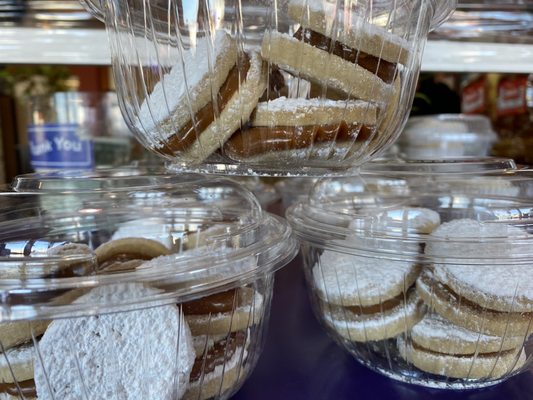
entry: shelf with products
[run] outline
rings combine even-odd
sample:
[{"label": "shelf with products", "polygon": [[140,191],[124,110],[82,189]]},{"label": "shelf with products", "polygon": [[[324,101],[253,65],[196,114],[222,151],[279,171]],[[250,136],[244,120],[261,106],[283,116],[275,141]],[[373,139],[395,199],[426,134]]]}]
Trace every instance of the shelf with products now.
[{"label": "shelf with products", "polygon": [[[111,60],[105,30],[101,29],[73,28],[38,28],[16,27],[1,27],[0,32],[0,64],[57,64],[80,65],[109,65]],[[533,72],[533,44],[486,43],[438,40],[430,40],[427,44],[422,64],[422,71],[463,72],[502,72],[525,73]]]}]

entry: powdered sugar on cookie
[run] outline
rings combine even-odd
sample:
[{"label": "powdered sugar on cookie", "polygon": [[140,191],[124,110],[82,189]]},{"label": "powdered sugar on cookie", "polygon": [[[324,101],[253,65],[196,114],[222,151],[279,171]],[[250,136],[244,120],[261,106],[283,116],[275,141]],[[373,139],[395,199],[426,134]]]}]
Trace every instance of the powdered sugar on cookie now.
[{"label": "powdered sugar on cookie", "polygon": [[[145,309],[75,318],[62,319],[53,321],[39,342],[39,356],[35,360],[35,380],[39,400],[53,399],[74,400],[85,398],[100,400],[174,399],[183,396],[195,356],[190,332],[176,305],[163,305]],[[139,284],[120,284],[99,287],[78,299],[74,303],[114,304],[153,295],[158,291]]]},{"label": "powdered sugar on cookie", "polygon": [[375,305],[399,295],[412,285],[418,273],[418,268],[411,262],[382,259],[343,254],[335,251],[326,250],[320,257],[320,263],[314,266],[313,275],[318,292],[321,298],[326,301],[341,305]]}]

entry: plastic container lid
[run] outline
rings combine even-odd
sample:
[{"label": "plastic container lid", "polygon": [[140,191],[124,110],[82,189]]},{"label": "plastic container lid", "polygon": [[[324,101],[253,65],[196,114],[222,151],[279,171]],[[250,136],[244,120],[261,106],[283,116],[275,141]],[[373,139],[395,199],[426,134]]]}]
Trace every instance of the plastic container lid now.
[{"label": "plastic container lid", "polygon": [[447,114],[437,115],[410,118],[399,140],[400,149],[405,158],[414,159],[438,159],[462,157],[483,157],[489,154],[493,143],[497,140],[497,135],[492,129],[489,117],[479,115]]},{"label": "plastic container lid", "polygon": [[510,170],[514,170],[517,168],[515,163],[512,159],[487,157],[485,158],[476,158],[467,157],[463,158],[438,160],[398,160],[379,162],[374,162],[366,164],[360,171],[365,174],[374,175],[408,177],[445,177],[451,174],[456,175],[466,175],[496,173],[505,173]]},{"label": "plastic container lid", "polygon": [[[393,259],[459,264],[501,264],[512,257],[514,263],[531,263],[533,259],[533,235],[528,233],[533,231],[533,200],[485,195],[450,193],[446,190],[439,193],[413,193],[403,196],[378,196],[369,193],[367,199],[375,198],[374,202],[363,203],[360,192],[351,190],[354,178],[344,178],[340,180],[323,180],[315,185],[308,200],[292,206],[287,212],[287,217],[299,239],[318,247],[346,253]],[[489,227],[493,224],[510,225],[509,236],[513,246],[513,253],[505,250],[507,245],[499,234],[491,236],[490,227],[486,236],[477,231],[457,237],[434,237],[430,235],[432,230],[441,223],[457,219],[468,219],[481,222]],[[420,244],[427,245],[441,241],[450,250],[444,253],[420,254]],[[454,254],[454,242],[463,246],[467,241],[472,254]],[[488,255],[484,250],[489,245],[493,248]]]},{"label": "plastic container lid", "polygon": [[[82,315],[99,311],[108,312],[139,304],[158,304],[187,301],[244,285],[287,264],[296,255],[297,245],[286,222],[261,210],[257,200],[249,191],[229,179],[194,176],[175,176],[166,184],[147,188],[144,183],[153,182],[154,176],[137,177],[116,171],[113,178],[109,173],[97,173],[92,176],[63,178],[56,176],[37,175],[18,177],[13,186],[20,191],[0,192],[0,274],[6,278],[0,281],[1,304],[0,317],[3,321]],[[83,256],[78,253],[57,256],[55,248],[70,243],[82,243],[93,250],[110,240],[139,237],[158,241],[169,248],[171,254],[158,257],[133,269],[115,272],[100,269],[92,252]],[[141,282],[160,289],[110,304],[71,303],[59,295],[74,290],[86,290],[96,286]],[[50,273],[61,268],[64,263],[82,264],[83,268],[68,268],[69,274]],[[65,207],[61,199],[66,197],[74,197],[78,200],[72,207]],[[160,194],[156,201],[138,201],[154,191]],[[22,192],[23,187],[33,189]]]}]

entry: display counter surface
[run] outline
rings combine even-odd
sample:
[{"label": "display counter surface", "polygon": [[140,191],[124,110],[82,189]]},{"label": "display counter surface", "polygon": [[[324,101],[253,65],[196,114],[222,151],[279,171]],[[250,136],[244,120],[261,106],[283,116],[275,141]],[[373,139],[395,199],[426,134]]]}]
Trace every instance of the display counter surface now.
[{"label": "display counter surface", "polygon": [[531,372],[521,374],[499,385],[481,390],[455,391],[430,389],[397,382],[372,371],[360,364],[335,344],[322,328],[312,313],[304,281],[301,258],[299,255],[292,263],[277,273],[271,315],[270,326],[263,353],[254,372],[239,392],[234,396],[232,400],[304,400],[341,400],[345,399],[399,400],[526,400],[533,399],[533,376]]}]

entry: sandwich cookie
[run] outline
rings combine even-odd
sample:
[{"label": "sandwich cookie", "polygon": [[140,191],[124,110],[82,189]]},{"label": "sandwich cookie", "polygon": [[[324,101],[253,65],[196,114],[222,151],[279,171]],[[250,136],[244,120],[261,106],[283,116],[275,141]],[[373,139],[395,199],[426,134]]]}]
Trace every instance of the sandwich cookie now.
[{"label": "sandwich cookie", "polygon": [[320,256],[320,264],[313,267],[313,277],[326,322],[341,335],[349,340],[362,342],[367,341],[382,340],[393,337],[407,330],[422,318],[425,311],[421,301],[412,287],[421,269],[415,263],[343,254],[327,250]]},{"label": "sandwich cookie", "polygon": [[[65,243],[46,249],[46,257],[58,258],[53,260],[41,261],[31,261],[15,263],[8,268],[4,268],[0,275],[4,279],[13,279],[50,278],[84,276],[95,270],[96,258],[95,254],[86,244],[70,243]],[[32,338],[42,336],[50,322],[42,320],[34,321],[20,321],[4,322],[0,324],[0,346],[3,351],[24,343],[30,342]],[[10,294],[3,300],[7,303],[16,304],[23,304],[30,299],[35,302],[35,297],[41,302],[69,303],[82,293],[78,290],[65,291],[61,290],[49,291],[45,294],[34,293]]]},{"label": "sandwich cookie", "polygon": [[181,233],[181,229],[176,228],[164,218],[153,217],[149,218],[142,218],[129,221],[120,224],[117,229],[112,235],[111,240],[136,237],[139,238],[151,239],[159,242],[169,249],[171,250],[179,248],[180,242],[179,233]]},{"label": "sandwich cookie", "polygon": [[[39,400],[48,399],[76,400],[81,398],[115,400],[152,399],[170,400],[182,397],[186,389],[195,357],[190,330],[176,305],[156,305],[149,308],[137,309],[131,307],[126,311],[82,317],[53,320],[39,343],[39,357],[35,359],[35,382]],[[158,290],[138,284],[118,284],[95,288],[74,303],[115,305],[158,294]]]},{"label": "sandwich cookie", "polygon": [[198,39],[196,47],[183,52],[183,61],[175,65],[169,73],[164,76],[140,107],[138,128],[150,137],[151,147],[156,151],[167,156],[179,155],[180,159],[198,164],[222,146],[226,140],[248,120],[259,99],[265,91],[267,79],[267,69],[258,53],[253,52],[239,57],[236,44],[229,34],[221,30],[216,32],[214,39],[208,36]]},{"label": "sandwich cookie", "polygon": [[259,103],[248,126],[235,133],[224,147],[226,154],[237,160],[258,161],[270,160],[274,161],[284,157],[289,158],[293,156],[317,158],[342,158],[356,141],[365,141],[370,139],[375,133],[377,117],[377,107],[370,103],[358,100],[346,101],[339,101],[323,99],[314,99],[288,98],[282,97],[271,101]]},{"label": "sandwich cookie", "polygon": [[428,241],[425,251],[427,255],[435,257],[433,273],[428,272],[421,276],[417,285],[420,295],[439,313],[456,324],[472,330],[494,335],[524,336],[533,331],[533,281],[523,278],[528,276],[531,266],[520,262],[513,262],[513,257],[531,256],[531,235],[519,228],[499,223],[483,223],[468,219],[458,219],[442,225],[431,234],[432,240]]},{"label": "sandwich cookie", "polygon": [[189,385],[184,397],[186,399],[195,399],[199,400],[222,397],[223,393],[235,386],[238,380],[246,375],[246,368],[245,363],[248,353],[247,349],[249,342],[249,331],[245,330],[223,335],[223,338],[216,338],[212,345],[208,339],[204,344],[204,350],[197,353],[196,359],[191,373]]},{"label": "sandwich cookie", "polygon": [[[533,312],[521,312],[499,311],[484,307],[467,299],[464,292],[455,292],[447,282],[442,282],[435,278],[435,274],[426,269],[417,280],[417,292],[429,308],[453,323],[464,328],[489,335],[502,336],[524,337],[533,332]],[[493,278],[502,285],[506,285],[504,281],[499,281],[497,275]],[[484,266],[487,272],[491,267]]]},{"label": "sandwich cookie", "polygon": [[244,373],[242,366],[247,357],[247,350],[251,328],[261,320],[264,308],[263,297],[260,293],[250,287],[242,287],[215,294],[182,304],[182,310],[191,329],[196,353],[196,358],[190,380],[190,385],[184,398],[189,399],[205,399],[216,397],[233,386]]},{"label": "sandwich cookie", "polygon": [[155,240],[135,237],[129,237],[109,241],[99,246],[95,251],[99,266],[99,271],[114,272],[125,271],[135,269],[148,260],[161,256],[170,254],[170,250],[160,242]]},{"label": "sandwich cookie", "polygon": [[521,346],[524,338],[488,336],[459,327],[452,324],[436,314],[427,314],[424,319],[414,326],[411,331],[411,342],[406,342],[403,336],[398,337],[397,342],[400,355],[421,370],[434,374],[455,378],[473,379],[498,378],[522,367],[526,359],[525,354]]},{"label": "sandwich cookie", "polygon": [[486,335],[479,332],[475,332],[455,325],[441,316],[435,313],[427,313],[423,319],[413,327],[410,333],[412,342],[419,347],[434,352],[443,354],[456,355],[491,354],[505,351],[516,350],[522,346],[524,341],[524,337],[500,336],[496,336]]},{"label": "sandwich cookie", "polygon": [[[275,31],[266,34],[262,44],[262,54],[263,58],[292,74],[343,92],[349,96],[369,101],[385,102],[389,99],[392,88],[391,84],[398,75],[399,65],[408,63],[410,58],[408,42],[398,36],[393,34],[354,15],[347,21],[347,26],[343,26],[344,14],[336,12],[336,8],[333,4],[329,5],[320,0],[294,0],[289,3],[288,15],[293,21],[300,24],[300,28],[293,36]],[[332,28],[338,24],[337,30]]]},{"label": "sandwich cookie", "polygon": [[34,379],[34,357],[35,349],[32,343],[28,343],[11,349],[0,355],[0,400],[17,400],[23,398],[27,400],[34,400],[37,396]]},{"label": "sandwich cookie", "polygon": [[264,302],[263,296],[259,292],[252,288],[246,287],[242,287],[214,294],[200,299],[181,304],[184,315],[194,337],[206,335],[210,336],[227,335],[231,332],[245,331],[250,327],[258,323],[263,316]]},{"label": "sandwich cookie", "polygon": [[430,209],[419,207],[403,207],[397,208],[387,209],[383,211],[379,211],[374,214],[376,218],[375,224],[381,229],[389,232],[405,234],[413,233],[416,234],[429,234],[435,230],[440,224],[440,215],[436,212]]}]

